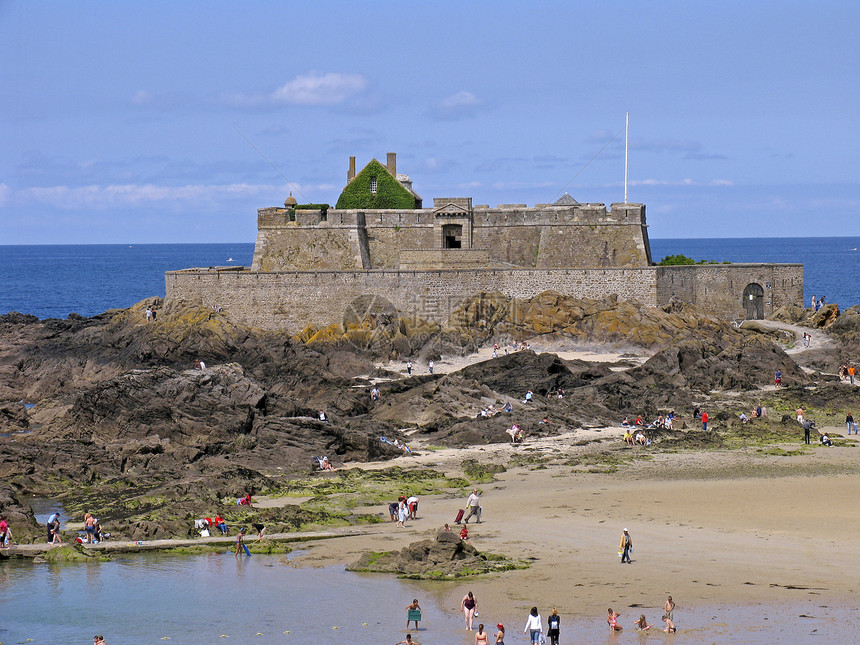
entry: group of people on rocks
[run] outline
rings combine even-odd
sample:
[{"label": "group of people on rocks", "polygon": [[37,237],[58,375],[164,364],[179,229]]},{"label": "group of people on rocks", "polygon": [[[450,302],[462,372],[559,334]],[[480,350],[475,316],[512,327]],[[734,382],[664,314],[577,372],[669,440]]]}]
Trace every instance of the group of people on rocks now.
[{"label": "group of people on rocks", "polygon": [[657,429],[672,430],[674,426],[674,421],[676,417],[674,410],[665,415],[659,415],[652,421],[646,425],[640,413],[632,423],[626,415],[621,423],[621,427],[629,428],[638,427],[646,429]]},{"label": "group of people on rocks", "polygon": [[845,363],[840,366],[839,371],[839,375],[840,381],[849,381],[851,385],[854,385],[857,374],[857,368],[853,364]]},{"label": "group of people on rocks", "polygon": [[820,300],[816,300],[816,295],[812,295],[811,302],[811,308],[817,313],[820,309],[820,308],[826,305],[826,296],[822,295]]},{"label": "group of people on rocks", "polygon": [[400,495],[397,501],[389,504],[390,521],[397,522],[396,526],[401,527],[405,527],[406,520],[417,520],[417,515],[419,500],[418,496],[412,495],[410,496]]}]

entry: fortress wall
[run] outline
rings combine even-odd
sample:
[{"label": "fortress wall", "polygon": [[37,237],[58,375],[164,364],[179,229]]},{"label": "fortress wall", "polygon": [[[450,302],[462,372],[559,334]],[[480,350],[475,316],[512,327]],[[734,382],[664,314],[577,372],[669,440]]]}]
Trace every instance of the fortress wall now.
[{"label": "fortress wall", "polygon": [[713,265],[694,265],[655,267],[658,304],[667,304],[673,297],[700,306],[708,312],[724,318],[745,319],[746,315],[743,298],[745,288],[752,283],[760,285],[764,291],[764,315],[768,316],[780,307],[787,305],[803,306],[803,264],[717,264]]},{"label": "fortress wall", "polygon": [[[584,204],[577,206],[539,206],[511,205],[495,208],[479,208],[474,211],[472,248],[488,250],[491,259],[523,267],[640,267],[648,265],[650,257],[644,220],[644,206],[640,204],[613,204],[611,212],[602,204]],[[360,213],[364,213],[371,269],[396,269],[400,249],[437,248],[440,242],[434,237],[435,214],[433,209],[398,210],[329,210],[324,221],[319,211],[296,211],[292,222],[287,208],[267,208],[258,210],[258,239],[252,269],[267,271],[353,270],[362,268],[356,228]]]},{"label": "fortress wall", "polygon": [[223,307],[237,323],[264,329],[283,329],[295,334],[309,325],[321,328],[341,321],[343,313],[357,297],[369,294],[388,301],[406,314],[444,323],[463,300],[478,293],[498,291],[510,297],[530,298],[548,289],[576,297],[600,298],[614,294],[623,300],[636,300],[651,306],[657,305],[657,292],[653,268],[627,269],[604,269],[512,270],[369,271],[341,272],[287,272],[273,273],[195,269],[166,273],[167,307],[183,303]]},{"label": "fortress wall", "polygon": [[357,231],[355,227],[349,228],[342,227],[332,228],[324,226],[304,227],[294,223],[284,226],[258,229],[252,269],[262,271],[276,271],[294,269],[300,267],[306,270],[337,268],[362,270],[362,264],[359,252]]}]

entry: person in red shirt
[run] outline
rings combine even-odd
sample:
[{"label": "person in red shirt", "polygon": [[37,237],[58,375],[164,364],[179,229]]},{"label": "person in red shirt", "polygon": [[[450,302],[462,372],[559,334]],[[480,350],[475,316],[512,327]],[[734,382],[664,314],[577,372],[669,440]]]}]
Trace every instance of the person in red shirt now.
[{"label": "person in red shirt", "polygon": [[709,417],[708,416],[707,412],[703,410],[702,413],[701,418],[703,425],[703,431],[707,433],[707,426]]}]

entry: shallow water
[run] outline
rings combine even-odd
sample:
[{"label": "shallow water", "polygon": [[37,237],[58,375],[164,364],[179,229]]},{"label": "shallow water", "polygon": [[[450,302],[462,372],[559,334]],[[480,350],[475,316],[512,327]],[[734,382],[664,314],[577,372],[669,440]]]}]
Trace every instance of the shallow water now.
[{"label": "shallow water", "polygon": [[[194,644],[234,642],[363,644],[396,643],[405,637],[405,606],[416,596],[421,602],[425,615],[415,639],[422,644],[471,645],[475,637],[464,629],[460,613],[445,600],[473,587],[479,600],[481,587],[494,583],[490,580],[461,583],[402,581],[387,576],[347,573],[340,566],[315,569],[295,568],[282,556],[256,556],[237,559],[227,552],[197,556],[128,555],[108,563],[37,565],[13,560],[0,565],[0,643],[89,643],[94,633],[104,634],[109,645],[172,643]],[[659,632],[640,633],[632,629],[632,622],[643,612],[652,623],[661,624],[657,608],[616,608],[626,629],[619,635],[609,635],[603,616],[562,617],[562,643],[831,643],[857,642],[860,625],[850,606],[824,607],[813,592],[798,590],[798,602],[787,605],[724,605],[688,610],[680,607],[675,611],[679,634],[672,636]],[[500,620],[508,625],[508,644],[526,642],[522,632],[526,610],[509,606],[498,611],[479,605],[481,621],[494,626]],[[572,602],[568,590],[559,590],[566,603]]]}]

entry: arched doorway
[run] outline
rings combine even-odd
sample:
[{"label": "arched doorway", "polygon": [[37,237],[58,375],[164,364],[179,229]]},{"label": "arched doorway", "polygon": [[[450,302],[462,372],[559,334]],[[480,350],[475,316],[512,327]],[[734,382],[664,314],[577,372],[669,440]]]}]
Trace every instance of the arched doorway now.
[{"label": "arched doorway", "polygon": [[743,294],[743,303],[746,315],[746,319],[751,320],[764,319],[764,291],[761,285],[754,283],[750,283],[745,288]]}]

